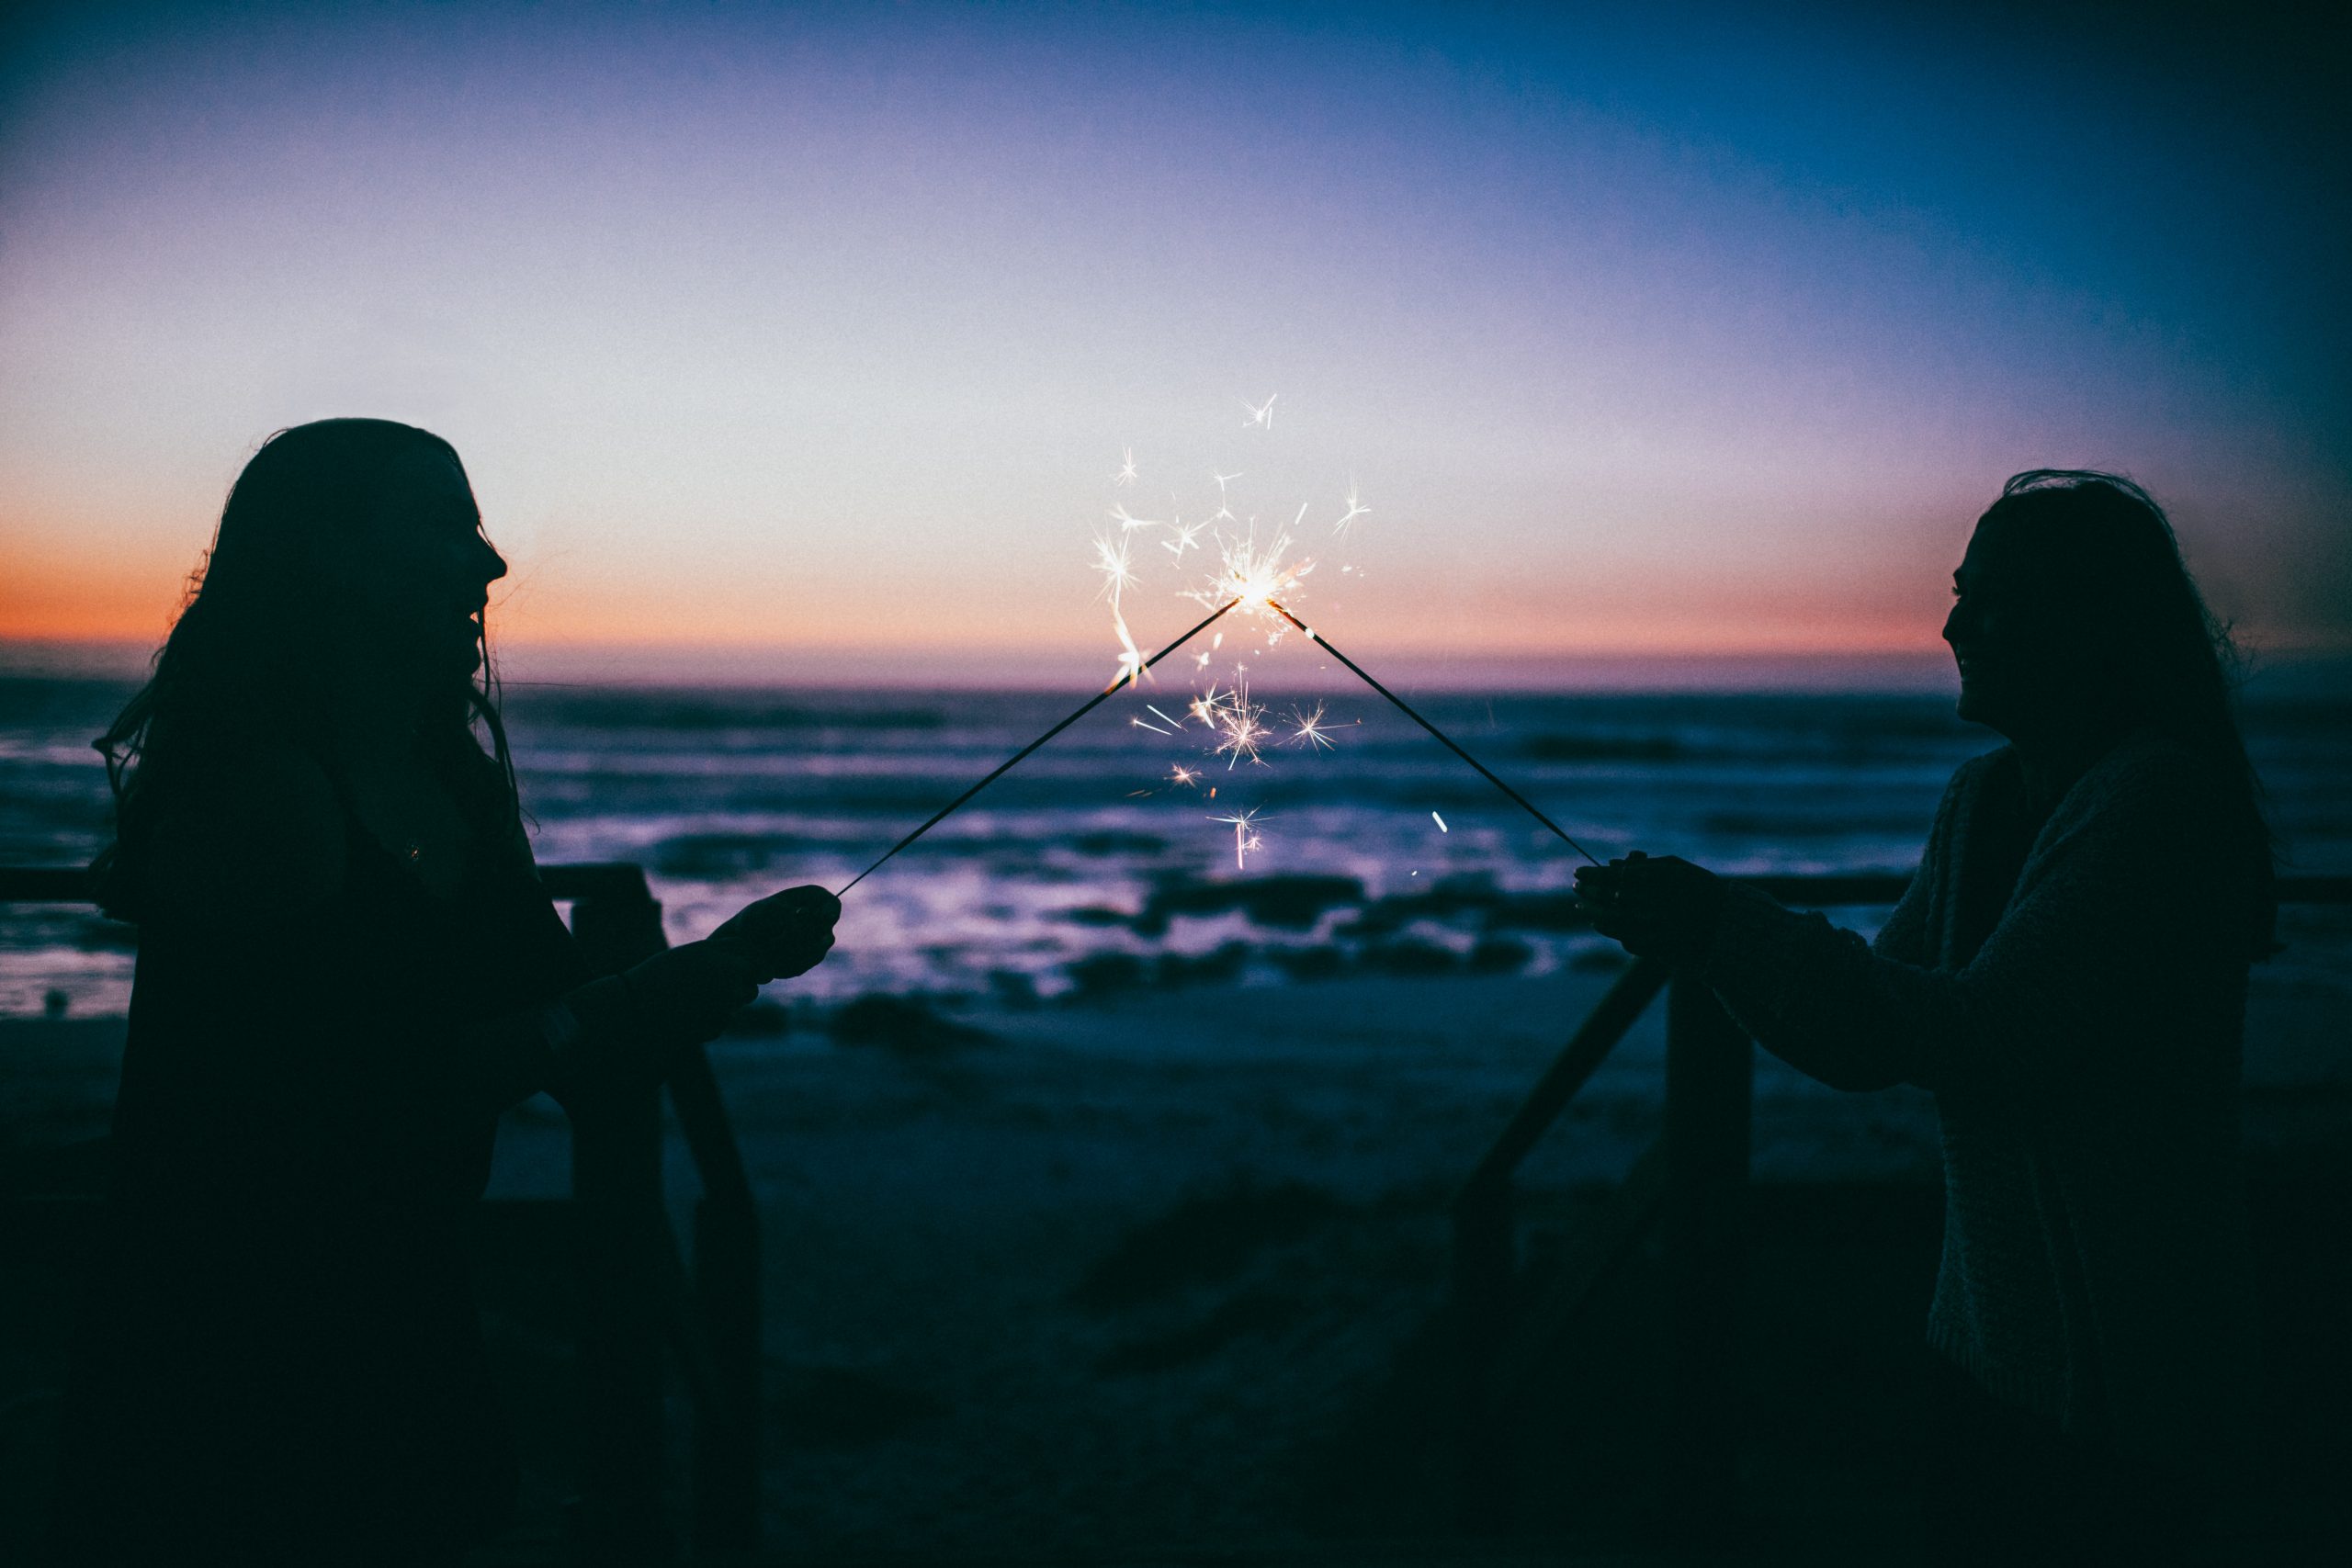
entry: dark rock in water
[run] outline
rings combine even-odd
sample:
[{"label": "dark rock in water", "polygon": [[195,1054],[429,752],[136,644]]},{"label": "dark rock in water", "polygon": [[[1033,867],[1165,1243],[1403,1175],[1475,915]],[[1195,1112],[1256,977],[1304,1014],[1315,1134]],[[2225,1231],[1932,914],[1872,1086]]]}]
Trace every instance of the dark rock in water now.
[{"label": "dark rock in water", "polygon": [[94,917],[85,919],[75,936],[75,945],[85,952],[102,952],[136,953],[138,945],[138,931],[135,926]]},{"label": "dark rock in water", "polygon": [[1145,961],[1132,953],[1113,953],[1093,955],[1072,964],[1066,970],[1081,995],[1099,995],[1141,987],[1148,980],[1148,971]]},{"label": "dark rock in water", "polygon": [[952,1407],[944,1401],[920,1390],[895,1384],[861,1371],[837,1367],[785,1367],[778,1377],[778,1412],[784,1433],[794,1445],[824,1448],[858,1447],[887,1439],[912,1426],[947,1415]]},{"label": "dark rock in water", "polygon": [[678,836],[662,841],[654,852],[654,868],[662,874],[695,879],[716,880],[763,870],[788,847],[783,839],[771,835],[712,833]]},{"label": "dark rock in water", "polygon": [[1298,874],[1222,882],[1176,881],[1155,888],[1136,924],[1138,932],[1154,937],[1165,932],[1170,918],[1177,915],[1214,915],[1239,909],[1254,923],[1275,928],[1303,931],[1311,928],[1326,909],[1362,902],[1364,887],[1358,879],[1340,875]]},{"label": "dark rock in water", "polygon": [[1486,924],[1489,930],[1514,929],[1564,931],[1589,929],[1590,922],[1587,909],[1572,893],[1533,894],[1501,897],[1488,908]]},{"label": "dark rock in water", "polygon": [[940,1016],[922,999],[874,993],[847,1003],[833,1013],[828,1027],[837,1044],[874,1045],[910,1055],[930,1055],[988,1042],[993,1037],[984,1030]]},{"label": "dark rock in water", "polygon": [[1265,1248],[1306,1239],[1346,1213],[1346,1204],[1327,1190],[1296,1181],[1267,1186],[1247,1180],[1219,1190],[1185,1199],[1166,1213],[1128,1231],[1109,1254],[1097,1260],[1071,1292],[1072,1303],[1094,1312],[1117,1311],[1163,1299],[1193,1285],[1231,1280]]},{"label": "dark rock in water", "polygon": [[1001,1005],[1017,1009],[1034,1009],[1038,1005],[1039,998],[1035,976],[1023,971],[1000,968],[990,971],[988,976],[991,993]]},{"label": "dark rock in water", "polygon": [[1100,830],[1078,835],[1070,841],[1080,853],[1091,856],[1105,856],[1128,853],[1156,854],[1169,847],[1166,840],[1155,835],[1129,831]]},{"label": "dark rock in water", "polygon": [[1459,960],[1451,948],[1417,939],[1406,938],[1377,943],[1365,948],[1361,958],[1365,966],[1396,976],[1417,976],[1448,974],[1454,970]]},{"label": "dark rock in water", "polygon": [[1267,950],[1266,956],[1294,980],[1305,981],[1333,978],[1346,972],[1347,959],[1336,944],[1319,943],[1312,946],[1292,947],[1276,946]]},{"label": "dark rock in water", "polygon": [[1667,761],[1680,759],[1687,750],[1680,741],[1669,735],[1611,735],[1548,733],[1531,736],[1521,746],[1521,754],[1532,760],[1549,761]]},{"label": "dark rock in water", "polygon": [[1514,974],[1523,969],[1534,955],[1533,948],[1527,942],[1513,936],[1487,937],[1477,942],[1468,956],[1467,967],[1476,974]]},{"label": "dark rock in water", "polygon": [[1163,953],[1157,963],[1157,979],[1161,986],[1227,982],[1240,977],[1253,951],[1248,942],[1227,942],[1206,954],[1192,955],[1176,953]]}]

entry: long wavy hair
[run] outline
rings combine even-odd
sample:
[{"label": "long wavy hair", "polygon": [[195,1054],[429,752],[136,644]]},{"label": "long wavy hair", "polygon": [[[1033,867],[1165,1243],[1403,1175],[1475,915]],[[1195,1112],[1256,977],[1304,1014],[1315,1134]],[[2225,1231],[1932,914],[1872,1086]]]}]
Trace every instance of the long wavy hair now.
[{"label": "long wavy hair", "polygon": [[2126,724],[2165,733],[2207,759],[2226,795],[2223,852],[2243,858],[2253,878],[2250,948],[2257,958],[2276,952],[2275,839],[2262,786],[2247,754],[2235,712],[2235,694],[2244,665],[2228,625],[2211,614],[2184,561],[2170,520],[2150,493],[2127,477],[2094,470],[2038,468],[2014,475],[1979,522],[2005,521],[2034,549],[2038,565],[2073,619],[2097,686]]},{"label": "long wavy hair", "polygon": [[[190,577],[183,604],[142,687],[93,746],[104,755],[115,804],[115,840],[93,862],[98,904],[112,918],[136,921],[144,910],[154,829],[183,781],[228,768],[263,745],[293,743],[308,750],[341,788],[341,770],[326,738],[354,623],[346,609],[351,586],[371,569],[364,555],[370,508],[397,460],[422,451],[463,466],[447,440],[413,426],[373,419],[331,419],[281,430],[268,438],[242,470],[226,502],[212,545]],[[479,676],[453,677],[420,714],[419,745],[486,840],[494,845],[521,822],[519,799],[485,633]]]}]

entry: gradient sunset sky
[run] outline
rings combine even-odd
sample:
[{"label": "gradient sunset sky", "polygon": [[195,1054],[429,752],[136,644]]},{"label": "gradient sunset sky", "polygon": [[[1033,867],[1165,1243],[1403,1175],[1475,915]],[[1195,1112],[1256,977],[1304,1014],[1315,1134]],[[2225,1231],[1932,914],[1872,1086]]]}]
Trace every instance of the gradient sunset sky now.
[{"label": "gradient sunset sky", "polygon": [[[455,441],[513,572],[492,613],[509,662],[810,678],[1105,674],[1116,648],[1088,557],[1111,510],[1204,520],[1225,471],[1236,515],[1289,525],[1320,563],[1299,606],[1361,658],[1421,672],[1571,669],[1583,658],[1926,653],[1970,524],[2011,470],[2047,464],[2125,469],[2167,502],[2211,596],[2271,649],[2352,648],[2343,38],[2147,11],[1674,5],[1618,7],[349,5],[37,7],[7,24],[0,99],[0,639],[156,639],[240,465],[273,429],[334,413],[401,418]],[[1146,646],[1190,623],[1180,574],[1147,535],[1127,616]],[[1351,483],[1369,513],[1332,533]]]}]

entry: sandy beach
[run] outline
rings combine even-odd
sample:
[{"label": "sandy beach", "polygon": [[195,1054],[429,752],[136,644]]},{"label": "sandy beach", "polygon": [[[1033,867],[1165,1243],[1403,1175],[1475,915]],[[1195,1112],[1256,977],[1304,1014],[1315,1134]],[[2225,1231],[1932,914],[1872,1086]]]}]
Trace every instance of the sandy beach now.
[{"label": "sandy beach", "polygon": [[[1394,1539],[1445,1529],[1436,1450],[1422,1440],[1439,1408],[1413,1370],[1445,1287],[1449,1199],[1528,1087],[1613,976],[1597,964],[1537,978],[1347,978],[1324,983],[1151,989],[1081,1005],[975,1008],[948,1016],[891,1003],[858,1015],[784,1014],[786,1033],[729,1036],[711,1049],[762,1210],[768,1367],[766,1534],[772,1545],[814,1556],[1202,1550]],[[1761,1058],[1758,1071],[1754,1166],[1766,1223],[1778,1192],[1859,1187],[1919,1194],[1908,1213],[1932,1220],[1933,1108],[1917,1092],[1839,1096]],[[2260,1158],[2306,1160],[2346,1148],[2352,1081],[2342,1030],[2352,998],[2325,971],[2289,967],[2258,977],[2248,1048],[2249,1127]],[[1638,1269],[1590,1327],[1594,1350],[1544,1438],[1577,1476],[1547,1489],[1544,1509],[1632,1516],[1652,1468],[1640,1435],[1656,1367]],[[1656,1130],[1664,1009],[1653,1007],[1525,1168],[1521,1241],[1533,1251],[1618,1179]],[[562,1390],[570,1286],[560,1259],[486,1258],[484,1311],[529,1460],[523,1534],[552,1535],[565,1483]],[[119,1041],[119,1020],[1,1021],[6,1123],[18,1173],[60,1172],[58,1147],[102,1130]],[[1931,1222],[1870,1269],[1842,1276],[1843,1363],[1899,1376],[1934,1264]],[[1804,1512],[1808,1489],[1901,1506],[1899,1447],[1847,1435],[1758,1479],[1780,1506]],[[492,1196],[559,1196],[567,1189],[568,1134],[559,1110],[537,1100],[508,1117]],[[41,1314],[21,1298],[13,1308],[11,1462],[37,1464]],[[1760,1249],[1755,1291],[1805,1322],[1832,1253]],[[668,1187],[681,1235],[697,1182],[681,1141],[671,1140]],[[1796,1377],[1814,1352],[1776,1344],[1768,1378]],[[1821,1439],[1817,1409],[1797,1425]]]}]

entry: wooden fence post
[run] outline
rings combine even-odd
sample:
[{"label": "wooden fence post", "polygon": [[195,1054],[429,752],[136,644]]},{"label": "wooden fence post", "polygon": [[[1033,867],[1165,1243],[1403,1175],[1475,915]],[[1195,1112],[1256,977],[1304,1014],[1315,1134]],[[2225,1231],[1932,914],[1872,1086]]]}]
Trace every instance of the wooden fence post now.
[{"label": "wooden fence post", "polygon": [[[573,1191],[581,1218],[582,1298],[579,1347],[579,1500],[572,1524],[576,1556],[582,1563],[620,1565],[663,1562],[673,1553],[663,1509],[662,1275],[657,1264],[666,1248],[662,1196],[662,1123],[659,1084],[649,1081],[612,1089],[571,1106]],[[617,970],[665,947],[658,905],[638,884],[637,890],[616,889],[576,901],[572,926],[584,955],[600,973]]]},{"label": "wooden fence post", "polygon": [[696,1205],[694,1274],[718,1383],[696,1414],[693,1540],[698,1555],[750,1551],[759,1544],[759,1474],[763,1410],[758,1233],[755,1213],[747,1204],[707,1196]]},{"label": "wooden fence post", "polygon": [[1753,1047],[1704,984],[1678,976],[1669,988],[1664,1142],[1668,1164],[1664,1241],[1672,1342],[1664,1479],[1668,1528],[1682,1535],[1720,1538],[1735,1525],[1737,1501],[1736,1464],[1742,1424],[1740,1338],[1745,1264],[1745,1190],[1749,1174]]}]

